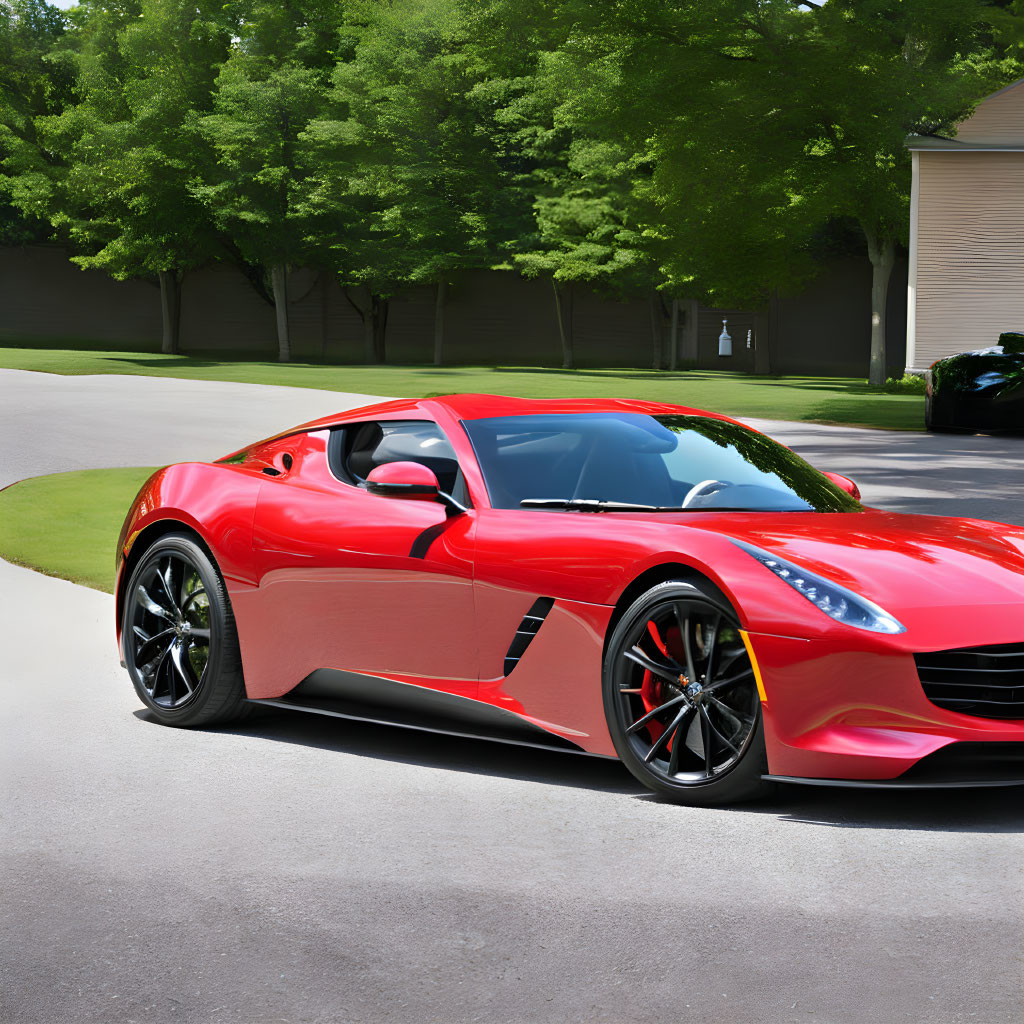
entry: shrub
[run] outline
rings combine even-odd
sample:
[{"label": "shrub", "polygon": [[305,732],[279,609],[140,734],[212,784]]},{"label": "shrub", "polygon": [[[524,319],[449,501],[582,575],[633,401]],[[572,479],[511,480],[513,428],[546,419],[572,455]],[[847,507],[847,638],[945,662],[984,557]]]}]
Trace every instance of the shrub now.
[{"label": "shrub", "polygon": [[926,389],[926,382],[924,377],[910,374],[906,374],[901,378],[888,378],[885,383],[884,390],[889,393],[900,394],[924,394]]},{"label": "shrub", "polygon": [[1003,349],[1004,353],[1024,353],[1024,332],[1005,332],[1000,334],[998,343]]}]

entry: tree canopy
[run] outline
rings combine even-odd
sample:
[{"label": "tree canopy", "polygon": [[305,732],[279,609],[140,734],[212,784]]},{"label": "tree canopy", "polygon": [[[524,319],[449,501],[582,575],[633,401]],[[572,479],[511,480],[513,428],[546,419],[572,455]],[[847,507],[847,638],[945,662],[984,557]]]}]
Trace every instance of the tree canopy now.
[{"label": "tree canopy", "polygon": [[870,377],[877,384],[885,375],[885,295],[897,247],[906,241],[910,177],[906,135],[947,133],[988,93],[1024,74],[1024,0],[635,0],[598,4],[584,0],[85,0],[65,15],[40,0],[0,0],[0,242],[53,237],[68,246],[79,265],[160,283],[166,351],[176,350],[180,280],[189,270],[219,260],[233,261],[276,309],[280,358],[289,359],[288,286],[290,272],[303,266],[336,279],[363,320],[367,360],[384,360],[389,298],[409,286],[430,285],[436,294],[434,360],[442,362],[446,292],[466,271],[493,267],[550,281],[565,365],[573,365],[572,294],[576,285],[651,302],[652,365],[665,365],[659,330],[666,302],[682,298],[758,310],[818,272],[822,237],[859,237],[872,271]]}]

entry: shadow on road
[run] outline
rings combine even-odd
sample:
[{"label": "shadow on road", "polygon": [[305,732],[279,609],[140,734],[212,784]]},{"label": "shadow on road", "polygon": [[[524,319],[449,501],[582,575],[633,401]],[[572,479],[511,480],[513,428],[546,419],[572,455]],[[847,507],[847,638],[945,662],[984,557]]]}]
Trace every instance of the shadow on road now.
[{"label": "shadow on road", "polygon": [[1024,787],[997,787],[978,789],[963,789],[894,791],[835,789],[821,787],[779,786],[779,795],[761,807],[762,812],[777,814],[781,821],[835,828],[920,831],[955,833],[1024,833]]},{"label": "shadow on road", "polygon": [[[618,760],[575,755],[392,727],[330,719],[319,716],[257,708],[241,724],[215,731],[277,742],[296,744],[358,756],[438,769],[625,795],[656,805],[666,803],[636,782]],[[888,791],[780,785],[766,799],[707,812],[724,814],[769,815],[793,824],[839,828],[992,834],[1024,832],[1024,787],[973,789]],[[157,724],[147,711],[139,710],[134,713],[140,720]]]},{"label": "shadow on road", "polygon": [[[636,794],[646,792],[617,760],[553,751],[325,717],[319,715],[255,708],[249,717],[240,723],[213,731],[311,747],[364,757],[432,768],[613,793]],[[133,712],[142,721],[156,723],[147,710]]]}]

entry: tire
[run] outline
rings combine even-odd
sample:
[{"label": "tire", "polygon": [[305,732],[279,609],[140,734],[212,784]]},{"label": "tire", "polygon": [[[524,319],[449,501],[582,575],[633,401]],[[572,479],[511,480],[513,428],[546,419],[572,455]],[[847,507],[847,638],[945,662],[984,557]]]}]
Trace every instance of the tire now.
[{"label": "tire", "polygon": [[238,639],[228,596],[220,573],[205,551],[187,534],[170,534],[155,541],[144,553],[132,573],[125,594],[122,631],[126,667],[139,698],[162,724],[182,727],[206,726],[243,717],[247,708]]},{"label": "tire", "polygon": [[928,432],[940,434],[971,434],[976,432],[975,428],[963,426],[950,425],[935,422],[934,405],[934,396],[926,396],[925,407],[925,428]]},{"label": "tire", "polygon": [[700,806],[724,805],[763,796],[772,787],[760,778],[767,770],[761,704],[750,660],[740,635],[737,614],[717,596],[690,582],[672,581],[654,586],[631,604],[611,634],[605,659],[603,687],[605,713],[615,748],[628,770],[649,789],[674,802]]}]

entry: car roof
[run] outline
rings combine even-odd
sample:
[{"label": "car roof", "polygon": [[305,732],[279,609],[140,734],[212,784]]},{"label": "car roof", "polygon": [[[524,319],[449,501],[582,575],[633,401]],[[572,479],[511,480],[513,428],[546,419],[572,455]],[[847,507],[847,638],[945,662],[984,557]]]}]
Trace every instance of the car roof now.
[{"label": "car roof", "polygon": [[231,455],[221,457],[221,461],[260,445],[288,436],[341,426],[348,423],[377,419],[423,419],[436,420],[444,410],[457,420],[473,420],[493,417],[583,413],[620,412],[654,415],[697,415],[736,423],[740,422],[726,416],[692,407],[639,400],[610,398],[566,399],[533,399],[485,394],[468,393],[444,395],[421,399],[398,399],[356,408],[322,417],[280,432],[270,437],[248,445]]},{"label": "car roof", "polygon": [[377,417],[398,418],[404,415],[414,418],[418,415],[433,419],[440,408],[448,410],[456,419],[465,420],[509,416],[612,412],[626,412],[652,415],[689,414],[724,419],[729,417],[686,406],[631,399],[607,398],[564,399],[538,399],[482,394],[452,394],[421,399],[402,399],[370,405],[323,417],[293,429],[287,433],[319,429]]}]

